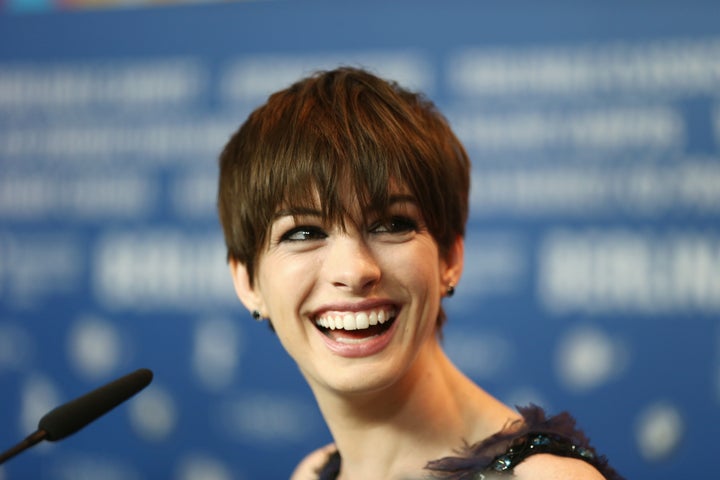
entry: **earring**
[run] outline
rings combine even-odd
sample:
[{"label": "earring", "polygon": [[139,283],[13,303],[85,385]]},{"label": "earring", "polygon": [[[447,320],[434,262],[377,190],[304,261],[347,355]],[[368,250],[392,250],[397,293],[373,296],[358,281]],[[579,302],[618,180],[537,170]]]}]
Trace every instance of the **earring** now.
[{"label": "earring", "polygon": [[446,290],[446,295],[447,297],[451,297],[453,296],[455,292],[455,288],[453,285],[449,285]]},{"label": "earring", "polygon": [[263,318],[259,310],[253,310],[251,314],[252,314],[253,319],[259,322],[263,322]]}]

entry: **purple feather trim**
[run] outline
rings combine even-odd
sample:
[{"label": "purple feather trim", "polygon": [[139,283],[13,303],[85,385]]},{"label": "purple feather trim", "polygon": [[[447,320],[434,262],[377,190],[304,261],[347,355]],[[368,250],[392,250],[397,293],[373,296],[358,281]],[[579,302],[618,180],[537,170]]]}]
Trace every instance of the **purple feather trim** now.
[{"label": "purple feather trim", "polygon": [[[605,457],[598,455],[590,445],[587,437],[581,430],[577,429],[575,420],[567,411],[548,418],[543,409],[535,405],[525,407],[517,407],[523,419],[511,422],[499,432],[481,441],[471,445],[467,444],[458,451],[458,456],[447,457],[429,462],[426,467],[436,478],[450,480],[467,480],[479,478],[478,473],[499,473],[493,469],[497,459],[503,456],[512,448],[522,444],[531,434],[541,434],[557,439],[562,439],[563,443],[574,447],[566,453],[561,452],[553,453],[561,455],[581,458],[575,454],[577,448],[590,453],[592,458],[583,458],[594,466],[609,480],[624,480],[610,465]],[[505,473],[511,473],[512,469],[508,469]]]}]

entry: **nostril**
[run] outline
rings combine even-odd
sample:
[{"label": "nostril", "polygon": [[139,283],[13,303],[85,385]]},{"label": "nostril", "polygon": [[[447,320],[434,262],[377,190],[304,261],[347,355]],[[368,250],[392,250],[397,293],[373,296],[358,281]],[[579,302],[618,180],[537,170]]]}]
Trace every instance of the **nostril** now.
[{"label": "nostril", "polygon": [[335,244],[333,249],[324,260],[324,268],[330,282],[336,287],[350,289],[354,291],[365,291],[377,284],[382,276],[381,268],[372,253],[361,240],[349,239],[345,241],[340,241]]},{"label": "nostril", "polygon": [[333,284],[337,287],[350,289],[360,291],[366,291],[372,288],[379,283],[381,276],[379,269],[375,270],[368,270],[364,271],[347,271],[343,274],[338,274]]}]

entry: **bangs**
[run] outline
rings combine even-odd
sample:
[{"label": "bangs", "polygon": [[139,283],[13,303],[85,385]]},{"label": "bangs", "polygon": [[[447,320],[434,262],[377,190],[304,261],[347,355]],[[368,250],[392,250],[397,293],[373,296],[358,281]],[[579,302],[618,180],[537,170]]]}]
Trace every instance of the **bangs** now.
[{"label": "bangs", "polygon": [[[418,135],[408,135],[408,130],[414,130],[414,126],[403,120],[401,113],[378,101],[366,99],[367,91],[346,96],[344,104],[337,101],[327,105],[317,96],[291,112],[286,112],[275,125],[275,135],[264,136],[269,139],[267,146],[284,146],[265,158],[263,163],[274,162],[269,184],[264,184],[258,193],[270,193],[269,202],[260,202],[271,207],[273,216],[279,209],[289,207],[318,209],[327,223],[343,225],[346,219],[358,214],[362,216],[387,212],[391,190],[402,189],[418,199],[422,210],[422,199],[428,198],[429,186],[416,180],[432,178],[431,172],[423,172],[423,161],[418,149]],[[347,204],[349,198],[353,199],[352,205]]]}]

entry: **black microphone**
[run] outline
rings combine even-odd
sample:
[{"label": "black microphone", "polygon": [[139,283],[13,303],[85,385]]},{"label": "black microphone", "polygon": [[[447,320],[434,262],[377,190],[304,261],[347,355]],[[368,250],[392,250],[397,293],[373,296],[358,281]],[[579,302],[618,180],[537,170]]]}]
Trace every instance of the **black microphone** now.
[{"label": "black microphone", "polygon": [[55,441],[60,440],[76,432],[128,399],[143,389],[152,381],[153,375],[151,370],[142,368],[130,373],[54,409],[41,418],[38,424],[38,429],[18,444],[0,455],[0,464],[11,458],[42,440]]}]

